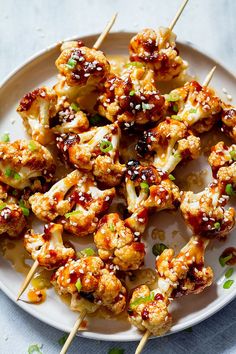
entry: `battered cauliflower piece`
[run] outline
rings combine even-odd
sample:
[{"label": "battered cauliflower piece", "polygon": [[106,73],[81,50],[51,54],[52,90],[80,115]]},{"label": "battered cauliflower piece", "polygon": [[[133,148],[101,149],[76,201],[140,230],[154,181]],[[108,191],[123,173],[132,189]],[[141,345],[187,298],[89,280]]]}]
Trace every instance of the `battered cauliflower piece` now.
[{"label": "battered cauliflower piece", "polygon": [[125,218],[125,226],[129,228],[134,232],[135,236],[140,236],[140,234],[144,233],[146,227],[148,222],[148,212],[147,208],[141,207],[139,207],[136,211],[131,214],[126,220]]},{"label": "battered cauliflower piece", "polygon": [[173,109],[174,113],[172,114],[176,114],[178,119],[189,126],[191,126],[193,130],[199,133],[202,133],[210,130],[220,117],[220,113],[222,109],[220,100],[215,94],[214,90],[206,86],[201,86],[197,81],[192,81],[187,83],[182,87],[174,90],[170,92],[170,94],[166,95],[166,99],[169,103],[169,109]]},{"label": "battered cauliflower piece", "polygon": [[97,181],[101,182],[110,187],[118,185],[122,179],[125,169],[125,165],[120,164],[119,159],[120,131],[119,126],[115,123],[113,124],[95,128],[83,133],[75,135],[70,134],[61,136],[57,138],[57,146],[64,159],[77,168],[84,171],[92,171]]},{"label": "battered cauliflower piece", "polygon": [[57,222],[63,225],[65,230],[70,232],[76,236],[84,236],[95,231],[98,222],[98,218],[107,210],[110,205],[115,194],[115,190],[114,188],[103,190],[98,189],[92,175],[82,173],[77,170],[75,170],[66,177],[55,184],[49,191],[44,194],[40,193],[36,193],[28,199],[34,213],[39,219],[46,221],[52,221],[57,218]]},{"label": "battered cauliflower piece", "polygon": [[160,170],[158,170],[153,166],[151,165],[147,167],[141,166],[138,161],[129,161],[127,165],[126,182],[127,201],[128,207],[129,212],[135,213],[134,212],[141,207],[150,210],[160,211],[164,209],[175,209],[179,204],[179,190],[177,186],[169,179],[168,174]]},{"label": "battered cauliflower piece", "polygon": [[145,251],[145,244],[140,242],[140,232],[133,232],[130,228],[126,226],[125,221],[121,220],[117,213],[111,213],[113,214],[108,214],[103,217],[98,224],[98,228],[94,236],[94,240],[95,244],[98,249],[98,254],[101,259],[105,262],[111,262],[114,266],[114,268],[122,271],[135,270],[140,268],[144,261]]},{"label": "battered cauliflower piece", "polygon": [[226,104],[222,102],[222,112],[221,119],[220,123],[221,131],[227,135],[235,142],[236,142],[236,109],[234,106]]},{"label": "battered cauliflower piece", "polygon": [[17,140],[13,142],[0,142],[0,181],[16,189],[23,189],[31,186],[34,180],[43,177],[46,182],[50,182],[54,175],[56,167],[52,155],[45,147],[34,141],[21,140]]},{"label": "battered cauliflower piece", "polygon": [[42,266],[50,270],[58,268],[66,264],[69,259],[75,258],[75,251],[71,248],[66,248],[63,244],[62,235],[63,231],[63,227],[62,225],[50,223],[44,226],[44,233],[40,234],[36,233],[32,229],[28,230],[24,237],[24,246],[31,256],[33,260],[37,260],[40,266]]},{"label": "battered cauliflower piece", "polygon": [[220,168],[224,167],[228,167],[235,163],[236,159],[236,145],[227,146],[223,141],[221,141],[211,148],[211,153],[209,156],[208,161],[212,169],[213,176],[216,178],[218,172]]},{"label": "battered cauliflower piece", "polygon": [[57,96],[54,91],[46,87],[42,87],[34,90],[23,97],[20,102],[17,108],[17,112],[21,115],[23,122],[27,132],[32,138],[34,140],[39,142],[40,144],[45,145],[52,143],[54,140],[54,135],[50,128],[50,120],[56,113]]},{"label": "battered cauliflower piece", "polygon": [[154,128],[144,132],[143,136],[139,140],[136,146],[136,150],[140,156],[146,157],[150,156],[152,165],[170,174],[181,161],[196,159],[200,156],[200,138],[193,135],[191,131],[187,128],[185,124],[177,120],[169,118],[167,118]]},{"label": "battered cauliflower piece", "polygon": [[[126,304],[126,291],[119,280],[112,271],[108,270],[103,262],[99,257],[89,256],[80,259],[76,261],[70,259],[65,266],[59,268],[53,276],[52,283],[59,294],[72,294],[73,304],[73,309],[78,308],[81,312],[82,308],[89,312],[94,312],[98,307],[103,306],[115,314],[118,314],[124,311]],[[92,306],[88,303],[92,303],[97,306]]]},{"label": "battered cauliflower piece", "polygon": [[61,48],[61,53],[55,63],[58,70],[61,76],[65,78],[65,82],[67,86],[77,87],[77,94],[83,94],[84,89],[89,87],[93,89],[98,87],[103,78],[107,76],[110,71],[110,65],[105,56],[104,53],[98,50],[84,46],[82,42],[76,42],[74,41],[67,45],[64,44]]},{"label": "battered cauliflower piece", "polygon": [[126,70],[120,78],[114,74],[109,75],[101,91],[101,95],[98,97],[96,108],[100,114],[112,122],[118,120],[119,124],[126,130],[134,125],[141,125],[157,121],[166,113],[165,99],[156,88],[154,82],[153,72],[148,70],[144,67],[140,68],[132,66]]},{"label": "battered cauliflower piece", "polygon": [[129,47],[130,57],[131,62],[139,62],[144,64],[148,69],[152,69],[154,72],[156,81],[168,81],[181,75],[188,67],[188,63],[179,56],[179,52],[176,46],[176,35],[168,28],[161,27],[157,30],[149,29],[145,29],[140,32],[131,39]]},{"label": "battered cauliflower piece", "polygon": [[234,226],[235,222],[235,209],[230,207],[226,211],[224,207],[229,198],[226,194],[225,185],[220,182],[215,182],[206,187],[202,192],[195,194],[191,191],[183,192],[181,199],[180,209],[186,223],[192,230],[194,234],[209,238],[216,238],[224,239]]},{"label": "battered cauliflower piece", "polygon": [[19,237],[21,235],[27,224],[26,219],[22,210],[21,207],[12,201],[6,201],[0,200],[0,235],[4,236],[5,235],[10,237],[13,238]]}]

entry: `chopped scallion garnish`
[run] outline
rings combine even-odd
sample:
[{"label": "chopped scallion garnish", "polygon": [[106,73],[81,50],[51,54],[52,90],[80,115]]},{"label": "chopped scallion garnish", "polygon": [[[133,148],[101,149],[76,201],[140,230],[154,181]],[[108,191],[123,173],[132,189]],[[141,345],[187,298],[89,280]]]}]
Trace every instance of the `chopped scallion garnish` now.
[{"label": "chopped scallion garnish", "polygon": [[29,216],[30,212],[30,211],[25,205],[23,200],[20,200],[19,203],[19,205],[22,211],[24,216]]},{"label": "chopped scallion garnish", "polygon": [[233,188],[232,184],[227,184],[225,190],[226,194],[230,196],[233,196],[235,193],[233,189]]},{"label": "chopped scallion garnish", "polygon": [[79,278],[76,283],[75,285],[78,291],[79,293],[82,287],[82,284],[80,278]]},{"label": "chopped scallion garnish", "polygon": [[139,67],[140,68],[144,66],[145,65],[139,62],[133,61],[134,62],[130,62],[126,64],[125,63],[125,67],[131,67],[129,66]]},{"label": "chopped scallion garnish", "polygon": [[32,346],[31,344],[28,348],[28,354],[42,354],[41,350],[40,350],[42,347],[42,345],[34,344]]},{"label": "chopped scallion garnish", "polygon": [[65,343],[68,337],[68,335],[65,335],[59,339],[58,342],[60,346],[63,346]]},{"label": "chopped scallion garnish", "polygon": [[20,180],[21,178],[20,174],[16,172],[15,172],[13,177],[14,177],[15,180]]},{"label": "chopped scallion garnish", "polygon": [[136,95],[135,94],[135,91],[133,90],[131,91],[130,91],[129,95],[132,96]]},{"label": "chopped scallion garnish", "polygon": [[223,284],[223,287],[224,289],[228,289],[233,285],[234,281],[235,280],[228,280]]},{"label": "chopped scallion garnish", "polygon": [[233,150],[229,152],[231,157],[231,159],[235,161],[236,159],[236,150]]},{"label": "chopped scallion garnish", "polygon": [[170,93],[170,94],[166,96],[166,100],[169,102],[175,102],[179,100],[180,98],[178,94],[174,92]]},{"label": "chopped scallion garnish", "polygon": [[197,113],[197,109],[190,109],[189,113]]},{"label": "chopped scallion garnish", "polygon": [[71,58],[70,58],[67,63],[66,66],[70,69],[74,69],[77,64],[77,61],[75,59]]},{"label": "chopped scallion garnish", "polygon": [[106,153],[112,150],[113,148],[113,146],[111,142],[107,140],[102,140],[100,143],[100,150],[105,153]]},{"label": "chopped scallion garnish", "polygon": [[35,151],[37,148],[37,146],[34,140],[30,140],[29,145],[28,145],[30,150],[33,151]]},{"label": "chopped scallion garnish", "polygon": [[157,243],[153,245],[152,249],[152,253],[156,256],[162,255],[161,254],[165,249],[169,249],[168,248],[165,244],[161,243]]},{"label": "chopped scallion garnish", "polygon": [[234,269],[233,268],[229,268],[225,273],[225,278],[227,278],[227,279],[231,277],[234,271]]},{"label": "chopped scallion garnish", "polygon": [[178,107],[175,103],[172,108],[175,113],[179,112],[178,111]]},{"label": "chopped scallion garnish", "polygon": [[79,210],[74,210],[76,211],[69,212],[65,214],[65,218],[70,218],[72,216],[80,214],[82,212]]},{"label": "chopped scallion garnish", "polygon": [[146,182],[141,182],[140,184],[140,188],[146,192],[147,194],[149,191],[149,184]]},{"label": "chopped scallion garnish", "polygon": [[89,257],[87,256],[92,256],[96,253],[95,252],[92,248],[86,248],[80,251],[80,253],[84,256]]},{"label": "chopped scallion garnish", "polygon": [[9,133],[6,133],[2,135],[1,140],[3,142],[9,142],[10,140]]},{"label": "chopped scallion garnish", "polygon": [[115,227],[114,224],[110,224],[109,227],[109,228],[113,233],[115,231]]},{"label": "chopped scallion garnish", "polygon": [[175,120],[182,121],[182,118],[180,116],[176,115],[171,115],[171,118]]},{"label": "chopped scallion garnish", "polygon": [[78,112],[80,110],[79,106],[75,103],[71,103],[71,105],[70,105],[73,111],[74,110],[76,112]]},{"label": "chopped scallion garnish", "polygon": [[90,117],[89,116],[89,121],[91,125],[96,126],[101,124],[104,119],[103,117],[98,114],[96,114],[94,115]]},{"label": "chopped scallion garnish", "polygon": [[2,210],[8,205],[6,203],[2,203],[1,205],[0,203],[0,210]]},{"label": "chopped scallion garnish", "polygon": [[141,304],[154,300],[155,295],[154,292],[151,292],[149,296],[143,297],[138,298],[131,303],[130,304],[130,308],[132,309]]},{"label": "chopped scallion garnish", "polygon": [[169,179],[173,181],[174,179],[175,181],[175,177],[171,174],[169,174]]},{"label": "chopped scallion garnish", "polygon": [[5,176],[10,177],[11,177],[12,173],[12,170],[10,168],[6,168],[5,172]]},{"label": "chopped scallion garnish", "polygon": [[221,226],[220,222],[215,222],[214,224],[214,228],[218,230],[220,230]]},{"label": "chopped scallion garnish", "polygon": [[227,255],[229,256],[224,257],[220,256],[219,258],[219,262],[223,268],[231,258],[232,260],[233,255],[231,254]]}]

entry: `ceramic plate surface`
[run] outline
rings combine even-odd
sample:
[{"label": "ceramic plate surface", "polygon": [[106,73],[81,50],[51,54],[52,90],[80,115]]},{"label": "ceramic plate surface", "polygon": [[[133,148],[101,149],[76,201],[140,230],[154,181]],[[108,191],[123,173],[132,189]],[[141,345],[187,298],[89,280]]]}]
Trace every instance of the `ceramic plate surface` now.
[{"label": "ceramic plate surface", "polygon": [[[21,120],[16,111],[17,104],[22,96],[33,89],[45,85],[55,84],[57,72],[54,63],[59,53],[59,43],[35,56],[8,77],[0,89],[0,132],[9,132],[12,140],[26,137]],[[235,281],[234,285],[228,290],[223,289],[225,268],[221,267],[218,260],[220,255],[225,248],[231,246],[236,246],[236,238],[233,231],[226,242],[212,242],[206,253],[206,264],[212,266],[215,274],[214,282],[212,286],[199,295],[188,296],[176,301],[172,308],[174,323],[170,333],[174,333],[194,325],[212,315],[232,300],[236,296],[236,272],[231,276]],[[226,99],[222,92],[222,87],[226,87],[231,96],[236,97],[236,79],[234,75],[211,58],[197,50],[191,43],[185,42],[178,45],[182,57],[189,62],[191,73],[197,76],[200,83],[212,67],[217,64],[217,70],[211,84],[222,98]],[[179,213],[162,212],[151,217],[149,227],[144,241],[149,245],[146,257],[145,267],[153,268],[155,259],[151,251],[151,247],[155,242],[150,235],[154,227],[165,231],[165,243],[179,250],[188,240],[189,234]],[[32,305],[20,301],[16,303],[32,315],[50,325],[61,330],[69,332],[77,318],[77,314],[70,311],[68,307],[56,294],[52,288],[47,293],[47,299],[42,305]],[[88,329],[79,335],[84,337],[102,340],[123,341],[140,340],[140,334],[136,329],[131,327],[126,321],[117,321],[96,318],[89,322]],[[0,256],[0,287],[14,302],[24,276],[12,268],[11,263]],[[134,34],[121,32],[110,34],[101,48],[105,53],[111,55],[127,55],[128,42]],[[211,178],[210,171],[205,158],[201,158],[190,163],[176,172],[180,179],[187,179],[193,171],[198,171],[198,178],[194,189],[201,190],[199,180],[204,179],[204,187]],[[81,38],[88,47],[92,46],[96,39],[97,35]],[[76,244],[85,247],[85,240],[76,242]],[[16,121],[12,125],[12,120]]]}]

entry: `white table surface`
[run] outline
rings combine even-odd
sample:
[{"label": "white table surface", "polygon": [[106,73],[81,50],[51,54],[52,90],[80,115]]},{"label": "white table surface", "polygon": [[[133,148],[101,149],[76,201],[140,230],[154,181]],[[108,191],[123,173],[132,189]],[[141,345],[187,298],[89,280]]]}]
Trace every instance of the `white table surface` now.
[{"label": "white table surface", "polygon": [[[148,0],[66,0],[62,1],[50,0],[23,0],[19,1],[9,0],[0,0],[0,82],[11,71],[33,54],[53,43],[75,35],[81,36],[101,31],[112,14],[116,11],[120,14],[112,31],[126,30],[137,31],[145,27],[153,27],[161,25],[168,25],[181,0],[166,0],[162,1]],[[236,0],[190,0],[189,3],[175,29],[179,39],[190,41],[225,64],[228,68],[236,72]],[[145,349],[144,354],[156,353],[169,354],[175,353],[216,354],[236,353],[236,299],[220,312],[204,322],[194,327],[192,333],[183,332],[164,338],[160,338],[149,342]],[[60,347],[57,340],[64,334],[46,325],[27,314],[0,292],[0,354],[24,354],[28,352],[28,346],[34,343],[43,344],[42,350],[43,354],[59,353]],[[125,348],[125,354],[133,353],[137,343],[108,343],[76,338],[71,347],[69,353],[102,353],[106,354],[111,347]]]}]

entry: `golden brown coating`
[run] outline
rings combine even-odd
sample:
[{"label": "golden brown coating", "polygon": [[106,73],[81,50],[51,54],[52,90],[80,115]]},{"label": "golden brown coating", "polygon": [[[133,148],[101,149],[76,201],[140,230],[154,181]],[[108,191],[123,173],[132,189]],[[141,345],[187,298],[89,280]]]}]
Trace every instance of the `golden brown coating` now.
[{"label": "golden brown coating", "polygon": [[131,39],[129,47],[130,57],[131,62],[139,62],[144,64],[148,69],[152,69],[154,72],[156,81],[168,81],[178,76],[185,71],[188,66],[187,62],[182,59],[179,55],[179,52],[176,46],[176,35],[168,28],[161,27],[157,30],[149,29],[145,29],[140,32]]},{"label": "golden brown coating", "polygon": [[215,237],[224,239],[234,226],[235,222],[235,210],[231,207],[226,210],[224,207],[228,201],[229,197],[226,193],[225,183],[217,182],[219,183],[212,183],[201,192],[195,194],[191,191],[185,192],[181,195],[181,200],[180,209],[186,223],[192,230],[194,234],[209,238],[215,238]]},{"label": "golden brown coating", "polygon": [[54,175],[56,167],[52,155],[45,147],[34,141],[21,140],[17,140],[13,142],[0,142],[0,181],[5,183],[10,186],[17,189],[23,189],[32,185],[33,180],[42,177],[47,181],[51,181]]},{"label": "golden brown coating", "polygon": [[222,112],[220,126],[221,124],[221,131],[230,137],[233,141],[234,142],[236,142],[236,109],[234,106],[226,104],[222,102]]},{"label": "golden brown coating", "polygon": [[[104,306],[115,314],[118,314],[125,310],[126,302],[126,291],[119,279],[114,274],[114,273],[105,268],[103,261],[99,257],[93,256],[82,258],[76,261],[71,260],[64,266],[59,268],[54,275],[52,282],[59,294],[66,294],[68,293],[77,296],[77,301],[84,298],[89,301],[100,306]],[[89,311],[88,306],[86,311]],[[93,307],[93,312],[96,308]]]},{"label": "golden brown coating", "polygon": [[98,253],[100,258],[105,262],[112,263],[115,267],[113,268],[124,271],[133,270],[139,269],[143,263],[145,254],[145,247],[144,243],[141,243],[139,239],[140,233],[138,232],[134,232],[128,227],[126,225],[125,221],[121,220],[117,213],[111,213],[113,214],[108,214],[103,217],[98,224],[98,228],[94,236],[94,240],[95,244],[98,249]]},{"label": "golden brown coating", "polygon": [[41,145],[46,145],[54,141],[54,135],[50,128],[50,120],[56,113],[57,96],[54,91],[46,87],[42,87],[34,90],[25,95],[21,100],[17,109],[17,111],[21,116],[25,127],[28,134],[31,136],[33,140],[38,141]]},{"label": "golden brown coating", "polygon": [[97,102],[97,109],[100,114],[112,122],[118,120],[119,124],[121,124],[124,129],[128,129],[134,125],[141,125],[157,121],[163,116],[166,111],[165,100],[164,98],[156,88],[154,82],[153,73],[144,68],[146,67],[140,68],[130,66],[123,74],[120,78],[114,74],[109,75],[104,84]]},{"label": "golden brown coating", "polygon": [[13,238],[20,236],[25,228],[27,224],[26,219],[22,210],[22,208],[12,201],[4,201],[0,200],[0,235],[4,236],[5,235],[10,237]]},{"label": "golden brown coating", "polygon": [[155,167],[167,172],[170,173],[174,170],[178,163],[182,161],[190,160],[198,158],[200,153],[200,138],[193,135],[191,131],[187,128],[185,124],[175,119],[167,118],[154,128],[144,132],[143,136],[139,140],[136,146],[136,149],[139,155],[144,157],[148,157],[151,162]]},{"label": "golden brown coating", "polygon": [[199,133],[202,133],[210,130],[219,118],[221,110],[221,102],[219,98],[215,94],[214,90],[206,86],[201,86],[197,81],[192,81],[186,83],[183,87],[175,89],[166,95],[166,99],[169,103],[169,110],[173,109],[173,114],[177,115],[178,119],[183,122],[189,126],[191,126],[193,130]]},{"label": "golden brown coating", "polygon": [[114,188],[104,190],[100,190],[97,186],[92,175],[83,173],[76,170],[69,174],[63,179],[56,183],[49,191],[44,194],[40,193],[35,193],[29,200],[33,211],[40,220],[51,221],[58,217],[57,222],[63,224],[64,229],[77,236],[84,236],[95,231],[98,222],[98,218],[107,210],[115,194]]},{"label": "golden brown coating", "polygon": [[216,179],[218,171],[223,167],[228,167],[234,164],[236,160],[236,145],[227,146],[223,141],[221,141],[211,148],[211,153],[209,156],[208,161],[212,169],[212,170],[213,175]]},{"label": "golden brown coating", "polygon": [[63,231],[63,227],[62,225],[50,223],[45,225],[43,234],[35,233],[33,229],[28,230],[24,237],[24,246],[31,256],[33,260],[37,260],[40,266],[44,267],[48,269],[55,269],[66,264],[69,259],[75,259],[75,251],[71,248],[66,248],[63,244],[62,235]]},{"label": "golden brown coating", "polygon": [[120,130],[116,122],[113,124],[95,128],[83,133],[75,135],[71,134],[62,135],[57,138],[57,146],[65,161],[67,161],[72,165],[77,168],[84,171],[92,171],[97,181],[98,181],[109,187],[115,186],[119,184],[125,171],[125,165],[120,164],[119,159]]}]

